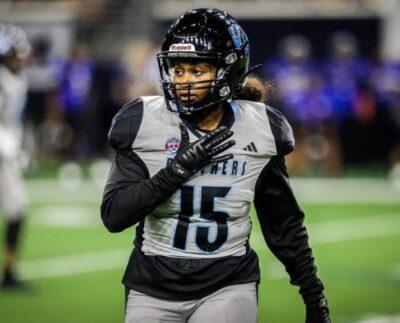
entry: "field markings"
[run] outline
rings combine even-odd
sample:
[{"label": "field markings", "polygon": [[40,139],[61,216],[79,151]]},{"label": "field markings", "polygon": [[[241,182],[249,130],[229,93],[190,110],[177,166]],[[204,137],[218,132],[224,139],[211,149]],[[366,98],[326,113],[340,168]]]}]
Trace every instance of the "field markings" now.
[{"label": "field markings", "polygon": [[78,228],[99,227],[101,223],[100,213],[99,209],[92,206],[79,205],[53,206],[49,205],[33,209],[31,212],[33,223],[41,226],[69,228]]},{"label": "field markings", "polygon": [[69,255],[58,257],[42,259],[38,260],[24,261],[20,263],[21,275],[27,279],[36,279],[54,277],[59,277],[92,272],[119,269],[125,266],[129,257],[130,250],[126,249],[112,249],[114,250],[100,251]]},{"label": "field markings", "polygon": [[383,316],[373,315],[372,313],[372,315],[356,321],[351,321],[351,323],[400,323],[400,314],[395,315],[391,316]]},{"label": "field markings", "polygon": [[298,199],[303,203],[338,203],[343,204],[363,203],[376,204],[374,203],[396,204],[400,204],[400,187],[392,181],[388,179],[358,178],[292,178],[291,181],[295,193]]},{"label": "field markings", "polygon": [[[309,233],[311,246],[322,244],[342,242],[376,238],[400,234],[400,214],[383,214],[379,215],[350,219],[345,219],[326,221],[319,223],[308,224],[307,229]],[[284,267],[279,261],[274,259],[266,263],[264,267],[268,274],[268,279],[280,279],[288,277]],[[256,251],[266,251],[265,246],[264,239],[261,232],[257,231],[252,233],[250,243]],[[400,277],[400,267],[396,267],[394,271],[394,276]]]},{"label": "field markings", "polygon": [[[399,204],[400,200],[399,196],[400,186],[389,179],[383,178],[300,178],[291,177],[291,183],[295,193],[299,201],[303,203],[339,203],[343,204],[352,203],[373,203]],[[33,203],[46,203],[50,200],[54,202],[89,203],[100,205],[103,192],[103,180],[98,181],[83,180],[78,183],[80,185],[64,185],[59,181],[55,179],[31,179],[27,181],[28,190]]]},{"label": "field markings", "polygon": [[392,270],[392,277],[396,280],[400,282],[400,263],[399,263],[395,265]]},{"label": "field markings", "polygon": [[[123,268],[126,264],[128,259],[130,250],[126,249],[115,249],[111,250],[84,253],[44,259],[27,261],[20,263],[22,276],[28,279],[34,279],[65,276],[84,273],[117,269]],[[394,214],[384,214],[377,216],[371,216],[355,219],[348,219],[329,221],[319,223],[309,224],[307,227],[310,233],[312,245],[373,238],[386,236],[395,235],[400,233],[400,215]],[[251,236],[251,243],[254,248],[259,251],[265,250],[265,244],[261,232],[255,232]],[[286,276],[282,265],[271,264],[270,268],[272,273],[271,278],[279,279]]]},{"label": "field markings", "polygon": [[[374,238],[400,234],[400,214],[382,214],[380,215],[370,216],[358,218],[344,219],[326,221],[319,223],[311,223],[306,225],[310,238],[310,242],[312,245],[319,244],[340,242]],[[251,235],[251,245],[257,250],[262,250],[265,246],[264,240],[261,231],[254,231]]]},{"label": "field markings", "polygon": [[335,242],[357,240],[367,238],[372,238],[393,235],[400,233],[400,214],[384,214],[376,216],[369,216],[351,219],[345,219],[326,221],[319,223],[308,224],[307,229],[310,234],[310,242],[319,244]]}]

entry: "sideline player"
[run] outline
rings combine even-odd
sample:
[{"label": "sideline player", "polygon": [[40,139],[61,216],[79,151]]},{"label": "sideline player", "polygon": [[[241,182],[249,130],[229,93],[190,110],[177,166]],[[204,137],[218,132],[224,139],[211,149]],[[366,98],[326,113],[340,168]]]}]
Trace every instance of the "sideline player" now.
[{"label": "sideline player", "polygon": [[27,195],[20,167],[19,159],[22,147],[22,138],[23,132],[21,116],[26,100],[28,85],[27,79],[22,70],[24,61],[30,50],[30,44],[24,31],[20,28],[12,24],[0,24],[0,211],[5,217],[5,250],[3,274],[0,287],[6,289],[19,289],[27,286],[19,281],[16,275],[17,252],[21,236],[21,231],[26,212]]},{"label": "sideline player", "polygon": [[158,57],[164,96],[141,97],[125,105],[114,117],[108,140],[117,153],[105,187],[101,209],[102,220],[109,231],[118,232],[137,224],[133,251],[123,279],[127,296],[125,322],[184,322],[255,323],[257,319],[257,288],[260,278],[258,258],[248,242],[251,229],[250,206],[254,203],[265,239],[270,249],[285,266],[293,284],[298,285],[306,307],[306,322],[321,323],[330,322],[327,303],[308,242],[308,235],[303,223],[304,215],[298,205],[290,187],[283,157],[292,151],[294,144],[291,128],[281,113],[263,103],[264,86],[255,79],[247,80],[250,48],[248,39],[242,28],[228,13],[215,9],[195,9],[187,12],[175,22],[167,33]]}]

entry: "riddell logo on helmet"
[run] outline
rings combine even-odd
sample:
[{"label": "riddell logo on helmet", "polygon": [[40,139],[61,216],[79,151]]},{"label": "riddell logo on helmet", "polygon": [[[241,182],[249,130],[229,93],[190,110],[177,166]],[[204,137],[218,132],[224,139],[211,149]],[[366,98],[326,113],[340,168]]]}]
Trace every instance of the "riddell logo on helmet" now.
[{"label": "riddell logo on helmet", "polygon": [[195,48],[193,44],[172,44],[169,49],[169,51],[195,51]]}]

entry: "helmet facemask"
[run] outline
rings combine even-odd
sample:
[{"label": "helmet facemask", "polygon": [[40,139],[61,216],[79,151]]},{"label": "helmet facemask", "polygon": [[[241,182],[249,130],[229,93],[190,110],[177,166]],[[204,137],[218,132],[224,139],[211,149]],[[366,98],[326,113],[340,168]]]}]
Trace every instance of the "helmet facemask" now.
[{"label": "helmet facemask", "polygon": [[[193,56],[193,52],[188,53],[192,56],[183,56],[181,51],[177,54],[169,52],[162,52],[157,55],[161,78],[161,86],[167,100],[168,108],[173,111],[188,115],[216,106],[222,102],[230,99],[231,93],[225,77],[227,70],[216,57],[208,56]],[[175,70],[175,63],[180,61],[192,63],[206,63],[215,67],[216,77],[205,80],[189,82],[174,82]],[[199,102],[191,101],[193,91],[201,90],[208,89],[208,94]],[[182,91],[187,91],[188,102],[180,102],[178,92],[182,94]]]}]

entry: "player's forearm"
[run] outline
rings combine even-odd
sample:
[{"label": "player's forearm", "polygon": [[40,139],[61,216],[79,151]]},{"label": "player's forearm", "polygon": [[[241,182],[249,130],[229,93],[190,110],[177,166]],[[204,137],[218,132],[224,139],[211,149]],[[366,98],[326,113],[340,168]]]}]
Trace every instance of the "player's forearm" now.
[{"label": "player's forearm", "polygon": [[149,194],[148,189],[143,182],[124,187],[112,192],[105,194],[101,206],[101,216],[104,224],[110,232],[119,232],[127,228],[136,224],[163,202],[152,194]]},{"label": "player's forearm", "polygon": [[306,304],[322,297],[323,286],[317,275],[317,269],[314,263],[314,258],[308,242],[308,234],[304,224],[304,215],[299,207],[289,184],[288,177],[283,159],[275,158],[269,164],[263,171],[256,187],[255,205],[264,237],[268,246],[275,255],[284,265],[291,279],[291,283],[300,287],[300,292]]},{"label": "player's forearm", "polygon": [[127,156],[118,155],[111,170],[104,192],[101,208],[101,214],[104,224],[110,232],[119,232],[137,223],[168,199],[173,194],[179,189],[184,180],[172,174],[169,169],[165,168],[161,170],[151,178],[146,178],[146,174],[142,170],[140,165]]},{"label": "player's forearm", "polygon": [[276,257],[282,262],[289,275],[292,284],[300,287],[300,291],[305,303],[312,303],[316,300],[320,299],[323,291],[323,286],[317,275],[317,269],[315,265],[313,254],[308,242],[308,235],[303,223],[304,216],[302,212],[287,215],[288,219],[280,223],[270,224],[263,227],[263,231],[267,244]]}]

